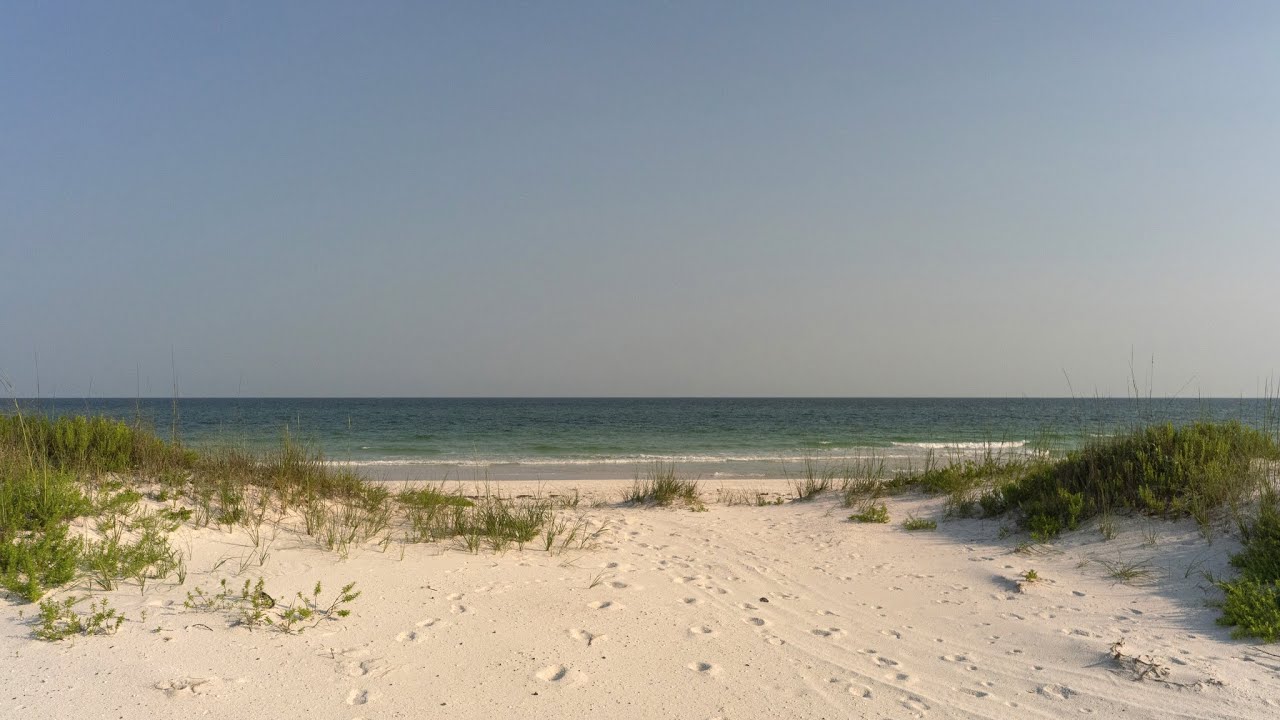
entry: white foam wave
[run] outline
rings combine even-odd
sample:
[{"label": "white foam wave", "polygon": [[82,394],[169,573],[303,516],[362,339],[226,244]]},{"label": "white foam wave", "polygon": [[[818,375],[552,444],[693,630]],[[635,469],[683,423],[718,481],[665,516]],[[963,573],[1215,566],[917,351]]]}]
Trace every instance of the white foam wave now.
[{"label": "white foam wave", "polygon": [[790,455],[645,455],[588,458],[467,458],[419,458],[415,457],[350,460],[327,460],[330,465],[359,467],[368,466],[420,466],[485,467],[511,465],[526,466],[633,466],[657,462],[687,464],[700,463],[801,463],[807,460],[825,463],[860,460],[905,458],[909,455],[870,451],[856,454]]},{"label": "white foam wave", "polygon": [[969,450],[1004,449],[1013,449],[1025,447],[1028,443],[1024,439],[1015,441],[984,441],[980,442],[960,441],[932,442],[893,442],[892,445],[896,447],[912,447],[924,449],[946,449]]}]

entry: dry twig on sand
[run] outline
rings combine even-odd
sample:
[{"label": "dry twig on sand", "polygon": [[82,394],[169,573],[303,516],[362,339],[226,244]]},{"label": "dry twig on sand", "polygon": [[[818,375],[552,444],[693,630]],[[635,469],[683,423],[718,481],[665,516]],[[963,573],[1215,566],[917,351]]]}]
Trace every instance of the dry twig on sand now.
[{"label": "dry twig on sand", "polygon": [[1183,683],[1169,680],[1170,668],[1161,664],[1151,655],[1131,655],[1124,652],[1125,639],[1121,638],[1110,646],[1111,657],[1118,667],[1131,673],[1135,681],[1150,679],[1172,687],[1198,689],[1205,685],[1222,685],[1221,681],[1211,678],[1191,683]]}]

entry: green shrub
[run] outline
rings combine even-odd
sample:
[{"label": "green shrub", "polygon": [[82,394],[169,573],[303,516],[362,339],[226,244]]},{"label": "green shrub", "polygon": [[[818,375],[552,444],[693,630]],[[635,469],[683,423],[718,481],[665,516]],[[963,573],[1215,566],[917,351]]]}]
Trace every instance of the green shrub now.
[{"label": "green shrub", "polygon": [[32,467],[25,461],[10,454],[0,456],[0,586],[26,600],[35,601],[48,589],[74,579],[82,545],[79,540],[68,536],[68,520],[91,511],[92,507],[79,488],[73,476],[67,473]]},{"label": "green shrub", "polygon": [[1235,626],[1232,632],[1233,637],[1255,637],[1269,643],[1280,641],[1280,579],[1271,583],[1242,580],[1219,583],[1224,593],[1222,608],[1223,614],[1218,621],[1220,625]]},{"label": "green shrub", "polygon": [[1209,510],[1246,501],[1259,489],[1259,474],[1253,464],[1259,458],[1275,459],[1280,451],[1272,437],[1236,422],[1221,423],[1199,423],[1179,427],[1169,424],[1148,426],[1131,433],[1090,444],[1057,463],[1035,466],[1023,477],[1007,482],[981,500],[985,508],[1019,508],[1025,526],[1043,540],[1108,510],[1123,509],[1170,517],[1192,515],[1205,522]]},{"label": "green shrub", "polygon": [[1280,502],[1274,494],[1268,493],[1261,502],[1257,518],[1243,529],[1242,538],[1244,545],[1242,551],[1232,557],[1231,564],[1239,569],[1241,574],[1237,580],[1218,583],[1224,594],[1220,624],[1236,626],[1233,637],[1256,637],[1268,642],[1280,641]]},{"label": "green shrub", "polygon": [[92,603],[88,614],[79,614],[73,606],[85,598],[67,597],[63,602],[47,600],[39,604],[39,621],[32,633],[36,638],[48,641],[55,641],[76,635],[114,634],[126,619],[114,609],[109,607],[107,598]]},{"label": "green shrub", "polygon": [[936,530],[937,526],[937,522],[931,519],[921,518],[910,516],[903,523],[903,528],[908,531],[929,531]]},{"label": "green shrub", "polygon": [[881,504],[872,504],[860,512],[850,515],[849,519],[856,522],[865,523],[885,523],[889,522],[889,515],[885,506],[882,502]]},{"label": "green shrub", "polygon": [[147,430],[107,417],[62,416],[51,418],[41,415],[1,415],[0,420],[0,443],[24,451],[33,461],[46,462],[56,469],[101,472],[119,472],[187,464],[192,457],[176,446],[166,442]]}]

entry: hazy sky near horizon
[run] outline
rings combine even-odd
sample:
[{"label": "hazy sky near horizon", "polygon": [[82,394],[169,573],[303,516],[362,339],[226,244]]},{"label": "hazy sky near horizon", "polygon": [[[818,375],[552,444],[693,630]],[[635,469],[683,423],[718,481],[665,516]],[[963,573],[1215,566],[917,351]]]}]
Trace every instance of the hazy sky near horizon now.
[{"label": "hazy sky near horizon", "polygon": [[1069,394],[1125,395],[1133,356],[1138,384],[1158,394],[1252,396],[1280,366],[1280,10],[1276,2],[340,3],[8,3],[0,18],[0,373],[20,396],[45,397],[170,395],[174,374],[182,396],[836,395],[1008,396]]}]

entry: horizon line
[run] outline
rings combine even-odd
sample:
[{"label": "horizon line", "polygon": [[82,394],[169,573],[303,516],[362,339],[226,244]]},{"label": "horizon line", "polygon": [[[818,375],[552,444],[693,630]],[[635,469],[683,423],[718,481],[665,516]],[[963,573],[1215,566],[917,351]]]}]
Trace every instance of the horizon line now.
[{"label": "horizon line", "polygon": [[1197,396],[1161,395],[1137,396],[1021,395],[1017,396],[951,395],[521,395],[335,395],[255,395],[251,396],[211,395],[174,396],[166,395],[142,396],[85,396],[21,397],[11,398],[12,402],[70,401],[211,400],[1126,400],[1138,402],[1156,400],[1278,400],[1272,395],[1245,396]]}]

